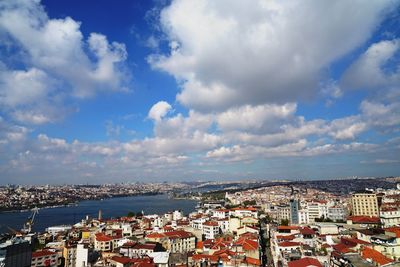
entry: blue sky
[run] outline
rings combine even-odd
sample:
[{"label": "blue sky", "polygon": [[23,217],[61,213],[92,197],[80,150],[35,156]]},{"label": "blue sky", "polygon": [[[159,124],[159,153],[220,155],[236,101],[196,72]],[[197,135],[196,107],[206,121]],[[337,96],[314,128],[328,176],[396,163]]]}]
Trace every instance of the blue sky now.
[{"label": "blue sky", "polygon": [[43,1],[12,0],[0,2],[0,183],[40,184],[125,182],[134,181],[166,181],[260,179],[320,179],[357,176],[400,176],[400,9],[398,1],[340,1],[332,2],[310,1],[229,1],[225,0],[121,1]]}]

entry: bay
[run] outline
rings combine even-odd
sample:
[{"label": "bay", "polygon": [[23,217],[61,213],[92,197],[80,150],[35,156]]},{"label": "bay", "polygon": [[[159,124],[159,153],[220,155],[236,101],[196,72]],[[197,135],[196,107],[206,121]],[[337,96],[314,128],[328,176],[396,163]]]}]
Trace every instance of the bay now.
[{"label": "bay", "polygon": [[[102,200],[92,200],[79,202],[76,206],[59,207],[51,208],[46,208],[40,209],[35,219],[33,227],[33,231],[41,232],[50,226],[65,224],[72,224],[80,221],[88,216],[97,218],[99,210],[102,210],[102,217],[107,218],[125,216],[129,211],[138,212],[142,211],[146,214],[163,214],[169,211],[178,210],[182,210],[185,215],[195,210],[197,202],[192,200],[178,199],[172,199],[165,195],[153,195],[151,196],[138,196],[113,198]],[[9,232],[8,226],[16,230],[21,229],[24,223],[30,215],[32,211],[24,211],[22,212],[12,212],[0,213],[0,233]]]}]

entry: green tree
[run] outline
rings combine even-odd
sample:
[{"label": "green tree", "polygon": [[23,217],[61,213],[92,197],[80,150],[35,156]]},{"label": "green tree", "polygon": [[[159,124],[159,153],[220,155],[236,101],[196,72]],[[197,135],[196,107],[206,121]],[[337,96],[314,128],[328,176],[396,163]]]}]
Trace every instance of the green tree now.
[{"label": "green tree", "polygon": [[281,221],[281,225],[284,226],[288,226],[289,224],[289,220],[287,219],[282,219]]}]

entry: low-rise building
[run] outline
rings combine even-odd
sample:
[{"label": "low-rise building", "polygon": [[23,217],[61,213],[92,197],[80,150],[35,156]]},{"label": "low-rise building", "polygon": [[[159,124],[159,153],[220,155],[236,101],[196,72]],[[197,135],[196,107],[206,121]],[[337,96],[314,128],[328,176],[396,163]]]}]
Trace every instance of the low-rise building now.
[{"label": "low-rise building", "polygon": [[215,239],[218,234],[219,234],[220,228],[218,222],[214,221],[208,221],[203,223],[203,235],[204,235],[206,239]]},{"label": "low-rise building", "polygon": [[58,261],[59,257],[57,252],[52,251],[48,250],[41,250],[32,253],[32,257],[31,264],[32,267],[41,267],[43,266],[54,267],[58,266],[59,262]]}]

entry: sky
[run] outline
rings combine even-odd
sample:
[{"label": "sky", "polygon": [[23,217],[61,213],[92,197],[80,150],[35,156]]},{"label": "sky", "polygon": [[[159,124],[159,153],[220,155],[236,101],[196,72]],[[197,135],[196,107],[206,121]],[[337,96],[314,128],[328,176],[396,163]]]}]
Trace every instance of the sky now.
[{"label": "sky", "polygon": [[256,0],[188,0],[98,1],[4,0],[0,2],[0,184],[88,184],[129,182],[265,179],[321,179],[351,177],[400,176],[400,2],[392,0],[321,1],[317,0],[270,1]]}]

